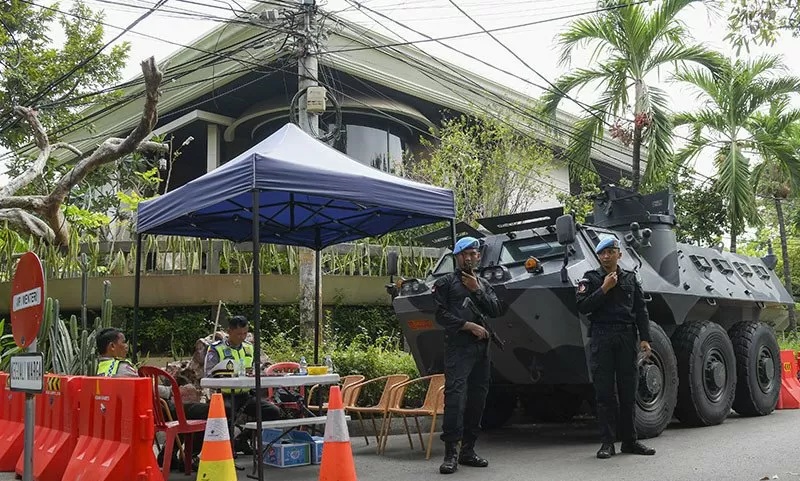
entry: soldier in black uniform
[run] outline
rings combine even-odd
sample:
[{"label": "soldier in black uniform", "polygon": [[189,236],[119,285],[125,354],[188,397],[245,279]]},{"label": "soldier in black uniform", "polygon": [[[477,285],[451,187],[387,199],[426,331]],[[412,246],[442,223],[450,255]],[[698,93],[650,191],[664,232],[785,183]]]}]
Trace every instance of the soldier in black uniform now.
[{"label": "soldier in black uniform", "polygon": [[[472,237],[465,237],[457,241],[454,252],[458,267],[455,271],[438,279],[433,286],[433,297],[437,305],[436,320],[445,330],[444,362],[445,386],[445,401],[442,439],[445,443],[444,463],[439,467],[442,474],[450,474],[456,471],[459,464],[475,467],[487,467],[489,462],[475,453],[474,446],[480,431],[480,422],[490,382],[490,361],[488,355],[489,333],[480,316],[471,310],[469,305],[465,305],[465,300],[470,299],[480,313],[490,317],[499,317],[505,310],[505,305],[498,299],[489,283],[473,271],[480,263],[480,242]],[[461,451],[457,452],[457,444],[461,440]]]},{"label": "soldier in black uniform", "polygon": [[[649,357],[650,351],[649,317],[643,298],[642,290],[634,273],[618,268],[618,261],[623,256],[616,238],[605,238],[595,247],[601,264],[600,268],[586,272],[578,284],[577,295],[578,312],[588,315],[591,322],[590,333],[591,365],[596,396],[598,422],[600,427],[602,445],[596,456],[604,460],[615,454],[614,441],[621,440],[621,452],[645,455],[655,455],[655,450],[638,442],[634,423],[636,394],[638,377],[637,358],[641,349]],[[619,405],[614,392],[615,374]]]}]

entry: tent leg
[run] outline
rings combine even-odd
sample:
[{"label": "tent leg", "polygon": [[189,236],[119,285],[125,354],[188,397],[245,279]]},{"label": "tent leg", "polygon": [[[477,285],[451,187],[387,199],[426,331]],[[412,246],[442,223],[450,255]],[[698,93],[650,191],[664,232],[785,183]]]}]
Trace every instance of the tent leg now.
[{"label": "tent leg", "polygon": [[[454,218],[450,220],[451,234],[453,250],[455,249],[455,245],[457,240],[457,236],[456,219]],[[457,264],[455,256],[452,256],[453,265],[454,269],[457,269]]]},{"label": "tent leg", "polygon": [[253,278],[253,290],[254,358],[254,366],[256,397],[256,412],[257,434],[256,438],[257,450],[257,477],[259,481],[263,481],[263,465],[261,461],[261,455],[263,451],[262,422],[262,415],[260,404],[262,398],[261,385],[261,355],[260,332],[260,221],[259,209],[260,205],[259,190],[254,190],[252,204]]},{"label": "tent leg", "polygon": [[319,355],[320,331],[320,318],[322,309],[321,308],[322,301],[321,296],[321,258],[322,254],[321,250],[317,250],[315,258],[315,295],[314,318],[314,365],[319,365]]},{"label": "tent leg", "polygon": [[143,234],[138,233],[136,237],[135,275],[134,296],[133,330],[131,335],[132,353],[132,360],[134,364],[138,362],[138,352],[139,348],[138,343],[139,318],[140,292],[142,249],[142,240]]}]

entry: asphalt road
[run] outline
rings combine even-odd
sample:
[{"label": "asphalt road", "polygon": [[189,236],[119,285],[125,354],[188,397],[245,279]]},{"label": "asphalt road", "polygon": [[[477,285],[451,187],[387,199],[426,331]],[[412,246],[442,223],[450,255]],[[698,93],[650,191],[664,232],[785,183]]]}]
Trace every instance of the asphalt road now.
[{"label": "asphalt road", "polygon": [[[646,442],[658,450],[653,458],[619,454],[610,460],[597,460],[594,455],[598,447],[595,426],[590,423],[575,423],[567,425],[517,425],[485,434],[478,445],[478,452],[490,460],[490,467],[485,469],[461,467],[456,474],[446,477],[437,474],[443,451],[442,442],[435,440],[431,459],[426,461],[419,447],[419,439],[415,437],[415,450],[410,450],[406,436],[392,436],[385,455],[376,455],[372,439],[370,446],[365,446],[363,437],[352,439],[359,481],[402,481],[435,479],[497,481],[573,480],[666,481],[724,480],[753,481],[768,479],[800,481],[800,410],[778,411],[764,418],[740,418],[733,414],[723,425],[705,428],[685,428],[676,422],[659,437]],[[265,467],[265,480],[310,481],[319,479],[318,465],[284,469]],[[195,476],[187,477],[174,472],[169,481],[195,481]],[[0,481],[9,481],[15,478],[11,475],[0,473]],[[247,480],[248,465],[246,471],[240,471],[239,480]]]}]

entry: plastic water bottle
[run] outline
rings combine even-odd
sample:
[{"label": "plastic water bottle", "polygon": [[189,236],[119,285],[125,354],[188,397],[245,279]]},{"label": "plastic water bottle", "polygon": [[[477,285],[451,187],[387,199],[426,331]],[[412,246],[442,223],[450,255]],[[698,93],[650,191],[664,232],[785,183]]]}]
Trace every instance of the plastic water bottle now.
[{"label": "plastic water bottle", "polygon": [[243,358],[239,358],[239,377],[244,377],[246,376],[246,372],[245,363]]},{"label": "plastic water bottle", "polygon": [[334,364],[330,355],[327,355],[325,359],[325,364],[327,368],[327,373],[331,374],[335,372]]},{"label": "plastic water bottle", "polygon": [[301,356],[299,364],[299,375],[307,375],[308,373],[308,365],[306,360],[304,356]]}]

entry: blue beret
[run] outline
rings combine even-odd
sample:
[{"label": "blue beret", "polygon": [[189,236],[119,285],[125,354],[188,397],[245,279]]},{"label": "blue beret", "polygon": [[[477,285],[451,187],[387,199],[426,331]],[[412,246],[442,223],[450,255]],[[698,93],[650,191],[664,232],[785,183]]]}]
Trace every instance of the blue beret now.
[{"label": "blue beret", "polygon": [[453,254],[458,254],[465,250],[470,249],[478,249],[480,245],[479,240],[473,237],[463,237],[457,241],[454,249]]},{"label": "blue beret", "polygon": [[595,252],[598,254],[605,249],[610,248],[614,248],[619,249],[619,243],[617,239],[612,237],[609,237],[602,240],[596,247]]}]

